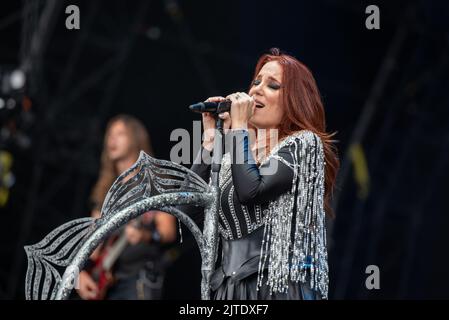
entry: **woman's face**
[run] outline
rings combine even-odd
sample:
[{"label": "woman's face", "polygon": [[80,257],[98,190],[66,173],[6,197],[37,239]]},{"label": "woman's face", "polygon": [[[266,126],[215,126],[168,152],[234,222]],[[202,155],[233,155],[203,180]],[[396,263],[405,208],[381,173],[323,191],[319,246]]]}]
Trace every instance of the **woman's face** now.
[{"label": "woman's face", "polygon": [[282,86],[282,77],[283,71],[281,65],[276,61],[270,61],[263,66],[255,79],[249,92],[249,95],[253,97],[256,103],[256,107],[253,115],[250,120],[251,124],[260,129],[278,128],[281,122],[283,115],[283,110],[281,104],[280,93]]},{"label": "woman's face", "polygon": [[113,123],[110,127],[108,133],[106,142],[107,148],[108,157],[113,161],[121,160],[127,158],[130,154],[132,150],[132,143],[129,131],[124,122],[119,120]]}]

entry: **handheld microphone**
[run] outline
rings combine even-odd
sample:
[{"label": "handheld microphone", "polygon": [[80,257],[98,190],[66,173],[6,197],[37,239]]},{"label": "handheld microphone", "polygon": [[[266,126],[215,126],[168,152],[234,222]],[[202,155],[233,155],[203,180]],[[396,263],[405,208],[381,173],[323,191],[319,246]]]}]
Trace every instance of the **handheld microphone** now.
[{"label": "handheld microphone", "polygon": [[230,111],[230,106],[231,108],[232,101],[227,99],[220,102],[200,102],[189,106],[189,109],[194,112],[198,113],[202,113],[207,112],[217,114]]}]

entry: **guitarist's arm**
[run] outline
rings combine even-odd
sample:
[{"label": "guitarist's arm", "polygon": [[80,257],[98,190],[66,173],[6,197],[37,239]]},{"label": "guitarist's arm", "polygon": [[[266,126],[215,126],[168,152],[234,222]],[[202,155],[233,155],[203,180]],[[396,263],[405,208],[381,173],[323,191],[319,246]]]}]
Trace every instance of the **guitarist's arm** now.
[{"label": "guitarist's arm", "polygon": [[163,243],[170,243],[175,241],[176,239],[176,218],[172,215],[161,211],[157,211],[155,215],[155,219],[156,227],[159,233],[160,237],[160,242]]},{"label": "guitarist's arm", "polygon": [[82,270],[79,275],[79,288],[77,288],[77,291],[80,297],[84,300],[89,300],[94,299],[97,297],[98,293],[98,287],[96,283],[87,271],[83,270]]}]

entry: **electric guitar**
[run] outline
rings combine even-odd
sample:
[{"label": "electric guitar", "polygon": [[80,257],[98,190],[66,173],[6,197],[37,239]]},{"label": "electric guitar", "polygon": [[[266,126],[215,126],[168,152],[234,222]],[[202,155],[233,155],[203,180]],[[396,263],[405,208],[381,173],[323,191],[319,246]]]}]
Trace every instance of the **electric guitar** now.
[{"label": "electric guitar", "polygon": [[113,284],[114,280],[111,270],[114,264],[120,255],[126,247],[128,243],[125,232],[122,232],[118,239],[114,241],[111,245],[106,245],[101,251],[99,257],[95,261],[92,267],[87,270],[90,275],[96,283],[98,287],[98,292],[95,298],[90,300],[102,300],[105,298],[107,290]]},{"label": "electric guitar", "polygon": [[[120,256],[124,249],[127,247],[128,243],[127,237],[124,229],[115,241],[108,240],[101,250],[99,256],[95,259],[92,267],[87,270],[90,275],[96,283],[98,287],[98,293],[96,297],[91,300],[103,300],[109,287],[113,284],[114,278],[111,271],[116,261]],[[149,224],[154,223],[153,216],[150,211],[139,217],[134,220],[134,227],[141,228],[145,224]]]}]

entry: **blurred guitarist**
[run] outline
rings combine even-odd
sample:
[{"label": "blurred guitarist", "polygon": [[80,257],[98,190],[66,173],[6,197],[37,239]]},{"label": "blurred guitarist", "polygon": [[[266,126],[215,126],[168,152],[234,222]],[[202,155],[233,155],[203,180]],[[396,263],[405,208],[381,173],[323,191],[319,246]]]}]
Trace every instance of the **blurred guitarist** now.
[{"label": "blurred guitarist", "polygon": [[[129,222],[126,226],[108,239],[94,251],[84,271],[80,271],[78,295],[83,299],[142,300],[161,299],[164,279],[164,269],[161,246],[174,241],[176,237],[176,219],[171,215],[158,211],[150,211],[138,218]],[[91,196],[92,208],[92,216],[99,217],[102,204],[108,190],[116,178],[136,162],[140,149],[152,155],[149,136],[143,124],[134,117],[127,115],[119,115],[110,120],[107,126],[101,158],[101,167],[98,180],[93,189]]]}]

